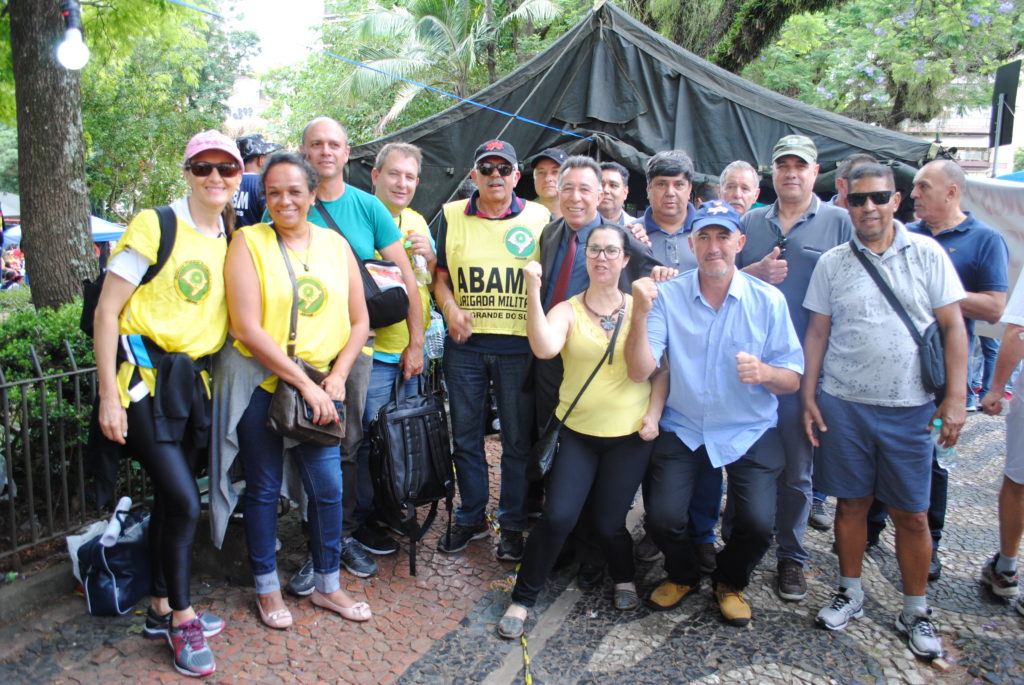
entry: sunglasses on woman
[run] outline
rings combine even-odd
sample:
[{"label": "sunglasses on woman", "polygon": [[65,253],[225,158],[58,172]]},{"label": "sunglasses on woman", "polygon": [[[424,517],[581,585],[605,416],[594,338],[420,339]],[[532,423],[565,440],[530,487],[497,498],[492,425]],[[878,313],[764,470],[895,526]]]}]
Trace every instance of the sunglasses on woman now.
[{"label": "sunglasses on woman", "polygon": [[185,165],[185,169],[189,171],[196,177],[206,177],[210,175],[215,168],[217,170],[221,178],[230,178],[236,176],[240,170],[240,166],[234,162],[228,162],[214,163],[201,161],[190,162]]}]

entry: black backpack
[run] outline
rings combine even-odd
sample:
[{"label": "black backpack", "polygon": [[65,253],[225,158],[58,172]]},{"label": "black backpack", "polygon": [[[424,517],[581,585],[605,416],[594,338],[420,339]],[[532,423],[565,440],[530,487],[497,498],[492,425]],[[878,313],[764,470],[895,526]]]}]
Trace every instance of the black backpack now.
[{"label": "black backpack", "polygon": [[[450,535],[455,476],[447,417],[443,401],[439,395],[426,392],[423,376],[418,378],[418,392],[414,395],[397,399],[402,378],[400,372],[395,380],[390,400],[381,407],[370,425],[371,446],[370,467],[378,506],[385,510],[401,512],[405,529],[409,537],[409,563],[411,575],[416,576],[416,543],[429,528],[436,516],[439,501],[444,500],[448,514],[447,530]],[[417,522],[416,506],[431,504],[430,510],[421,527]]]},{"label": "black backpack", "polygon": [[[167,205],[154,208],[159,218],[160,238],[156,260],[145,272],[139,284],[141,286],[151,281],[160,271],[169,259],[176,237],[176,217],[172,209]],[[83,279],[82,283],[83,289],[83,305],[80,320],[80,328],[88,337],[93,337],[93,332],[95,311],[105,279],[106,269],[94,280]]]}]

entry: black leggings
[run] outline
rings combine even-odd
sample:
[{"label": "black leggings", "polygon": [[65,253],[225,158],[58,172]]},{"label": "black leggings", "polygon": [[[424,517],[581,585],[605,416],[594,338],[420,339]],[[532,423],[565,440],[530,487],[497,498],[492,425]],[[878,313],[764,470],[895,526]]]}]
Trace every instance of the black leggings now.
[{"label": "black leggings", "polygon": [[154,597],[167,597],[171,608],[178,611],[185,610],[191,605],[189,587],[192,548],[200,510],[200,499],[195,479],[200,451],[194,448],[187,429],[185,439],[179,443],[154,441],[153,416],[153,397],[146,396],[140,401],[131,403],[127,409],[128,433],[126,441],[129,455],[138,461],[148,474],[154,490],[154,503],[148,532],[151,569],[150,595]]},{"label": "black leggings", "polygon": [[608,562],[610,576],[615,583],[632,582],[635,572],[632,551],[632,541],[625,525],[625,519],[634,496],[647,468],[653,443],[642,441],[636,433],[627,436],[608,438],[590,436],[578,433],[563,426],[560,435],[560,445],[546,483],[546,496],[542,518],[530,535],[525,548],[523,561],[512,596],[513,601],[527,607],[533,607],[568,535],[573,530],[586,504],[595,536]]}]

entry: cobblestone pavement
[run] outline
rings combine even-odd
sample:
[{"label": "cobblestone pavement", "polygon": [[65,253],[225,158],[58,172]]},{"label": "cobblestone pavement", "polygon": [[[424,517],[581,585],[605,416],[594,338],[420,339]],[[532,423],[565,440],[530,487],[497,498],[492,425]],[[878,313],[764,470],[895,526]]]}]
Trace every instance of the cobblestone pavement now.
[{"label": "cobblestone pavement", "polygon": [[[989,595],[977,581],[981,564],[997,547],[996,499],[1004,455],[1003,419],[970,414],[951,479],[949,511],[941,551],[944,567],[941,579],[929,585],[929,598],[949,658],[930,664],[915,658],[891,625],[901,598],[891,527],[865,561],[866,615],[838,633],[815,629],[812,618],[831,593],[838,573],[831,533],[808,529],[808,597],[801,603],[782,602],[773,592],[775,559],[771,551],[757,569],[747,594],[755,611],[751,626],[739,629],[721,622],[707,584],[672,612],[619,612],[610,607],[611,586],[583,593],[574,586],[571,565],[552,578],[527,626],[530,677],[534,683],[826,683],[1024,683],[1024,621],[1010,605]],[[211,641],[219,667],[210,682],[524,683],[524,646],[497,638],[494,626],[507,605],[511,565],[493,560],[493,539],[474,542],[462,553],[450,556],[435,551],[442,525],[437,522],[418,552],[419,576],[409,576],[406,552],[378,559],[382,570],[376,577],[362,581],[342,572],[345,589],[370,603],[375,615],[367,624],[352,624],[303,600],[286,599],[296,619],[291,631],[266,630],[256,617],[252,590],[209,575],[197,577],[192,591],[196,606],[228,618],[228,629]],[[0,628],[0,683],[55,683],[162,682],[182,680],[171,668],[167,646],[141,638],[142,615],[100,619],[86,615],[82,599],[69,592],[58,601]],[[280,520],[280,568],[284,577],[302,565],[304,550],[295,513]],[[642,593],[662,577],[661,562],[638,566]],[[488,440],[493,479],[497,477],[497,443]],[[629,518],[634,527],[641,510],[636,507]]]}]

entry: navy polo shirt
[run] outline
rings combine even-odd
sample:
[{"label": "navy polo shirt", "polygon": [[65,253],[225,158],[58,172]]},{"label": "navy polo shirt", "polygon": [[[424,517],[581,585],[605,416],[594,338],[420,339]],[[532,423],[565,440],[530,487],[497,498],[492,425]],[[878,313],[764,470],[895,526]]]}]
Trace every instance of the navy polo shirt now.
[{"label": "navy polo shirt", "polygon": [[[951,260],[965,290],[969,292],[1006,292],[1008,288],[1008,248],[1004,238],[999,232],[978,220],[968,210],[965,220],[958,225],[933,235],[925,222],[921,221],[908,224],[908,230],[933,237],[943,248]],[[974,320],[964,317],[969,337],[973,334]]]},{"label": "navy polo shirt", "polygon": [[[589,285],[585,253],[585,247],[591,231],[605,221],[599,214],[594,220],[576,231],[578,243],[566,292],[566,300],[586,289]],[[545,313],[551,310],[551,301],[555,288],[568,248],[568,240],[573,230],[566,225],[567,230],[558,246],[552,266],[552,271],[548,279],[548,289],[543,295],[542,300]]]},{"label": "navy polo shirt", "polygon": [[652,210],[649,206],[641,218],[651,242],[651,249],[655,259],[662,264],[676,269],[683,272],[697,267],[696,258],[689,244],[689,237],[696,210],[693,204],[688,202],[686,219],[682,227],[672,235],[660,227],[653,219]]}]

